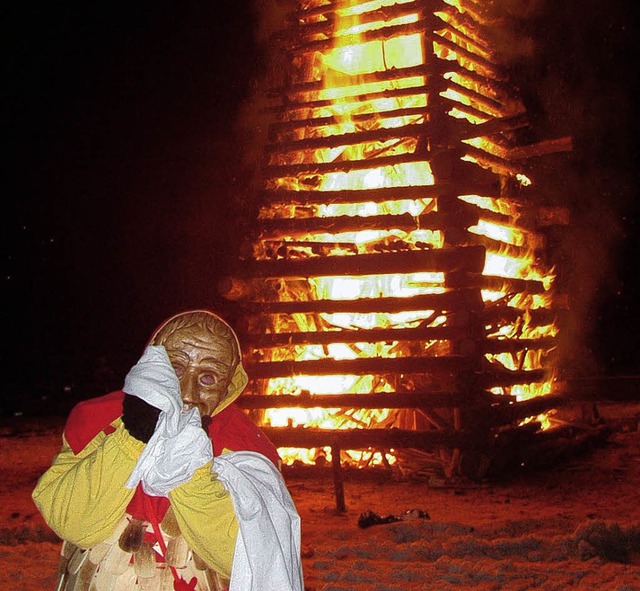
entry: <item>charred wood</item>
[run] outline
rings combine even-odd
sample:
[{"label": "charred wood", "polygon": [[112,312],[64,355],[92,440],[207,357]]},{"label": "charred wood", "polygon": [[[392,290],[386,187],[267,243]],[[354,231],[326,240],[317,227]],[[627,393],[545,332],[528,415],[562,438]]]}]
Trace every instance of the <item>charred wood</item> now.
[{"label": "charred wood", "polygon": [[[301,128],[306,128],[307,133],[313,132],[313,130],[327,126],[339,125],[345,118],[335,115],[323,116],[274,122],[269,127],[270,134],[278,134],[292,131]],[[394,118],[422,116],[426,117],[431,111],[430,107],[425,106],[421,107],[411,107],[368,113],[354,113],[349,115],[350,121],[365,125],[375,123],[381,120]]]},{"label": "charred wood", "polygon": [[519,384],[527,384],[543,382],[548,378],[548,370],[539,369],[537,370],[516,370],[512,371],[504,369],[483,369],[479,377],[479,383],[485,388],[504,386],[511,386]]},{"label": "charred wood", "polygon": [[[380,142],[392,139],[428,136],[434,125],[424,121],[417,121],[400,126],[352,132],[291,140],[280,140],[266,146],[267,152],[271,154],[320,149],[359,144],[367,142]],[[457,121],[450,123],[452,133],[448,134],[452,142],[500,133],[526,125],[523,118],[518,116],[490,120],[484,123],[473,125],[467,122]],[[378,114],[376,118],[381,119],[400,117],[424,116],[427,108],[413,108]],[[297,128],[301,124],[312,124],[317,125],[317,120],[297,120],[293,122]],[[371,115],[360,117],[361,122],[370,119]],[[331,124],[323,121],[323,125]],[[334,123],[339,125],[339,120]]]},{"label": "charred wood", "polygon": [[568,152],[573,150],[573,138],[569,136],[543,141],[532,144],[515,147],[509,151],[509,158],[515,160],[523,160],[548,154],[563,152]]},{"label": "charred wood", "polygon": [[[400,36],[423,33],[425,29],[425,20],[421,18],[415,22],[402,24],[390,24],[382,28],[351,35],[341,35],[339,38],[341,44],[348,45],[352,45],[380,40],[388,40]],[[295,54],[313,51],[327,51],[331,49],[335,46],[336,40],[335,36],[327,39],[303,40],[299,43],[292,43],[286,48]]]},{"label": "charred wood", "polygon": [[[315,17],[319,17],[330,18],[338,10],[344,7],[344,2],[330,0],[318,6],[300,8],[296,10],[295,14],[298,19],[303,20]],[[425,10],[431,12],[442,9],[443,3],[439,0],[414,0],[410,5],[416,10]],[[385,7],[383,10],[393,9],[395,7]]]},{"label": "charred wood", "polygon": [[[293,191],[281,189],[266,191],[262,194],[263,200],[271,204],[297,204],[301,205],[343,203],[381,202],[408,199],[438,198],[443,199],[456,199],[455,195],[475,194],[486,195],[492,195],[496,193],[496,187],[490,183],[476,184],[471,182],[457,183],[447,183],[439,182],[433,185],[405,186],[370,189],[358,189],[339,191]],[[483,218],[497,221],[505,220],[501,223],[509,222],[510,217],[480,209],[470,204],[468,206],[480,210]]]},{"label": "charred wood", "polygon": [[509,403],[505,404],[499,404],[492,409],[491,420],[494,425],[504,425],[543,413],[555,408],[568,404],[571,400],[561,395],[554,395],[550,394],[545,396],[538,396],[524,401],[518,402],[513,400]]},{"label": "charred wood", "polygon": [[486,307],[482,313],[482,316],[486,325],[498,324],[502,322],[512,323],[523,320],[526,314],[529,318],[528,322],[531,327],[539,327],[551,325],[557,321],[564,311],[557,308],[550,309],[544,308],[538,308],[529,310],[525,310],[505,305],[500,306]]},{"label": "charred wood", "polygon": [[478,67],[483,71],[487,72],[492,77],[501,78],[498,66],[493,62],[486,59],[481,56],[466,49],[444,37],[438,35],[434,38],[434,42],[441,45],[453,53],[458,55],[464,58]]},{"label": "charred wood", "polygon": [[541,281],[510,278],[506,278],[495,276],[482,275],[481,280],[484,288],[489,290],[498,291],[505,291],[512,294],[520,293],[533,294],[541,294],[546,292],[544,285]]},{"label": "charred wood", "polygon": [[476,395],[466,392],[449,393],[439,392],[398,392],[391,393],[344,394],[336,395],[329,394],[285,395],[259,395],[243,394],[237,401],[238,406],[244,409],[300,408],[386,409],[417,408],[425,409],[434,408],[451,408],[459,406],[471,407],[476,406],[487,406],[491,404],[495,396],[484,393]]},{"label": "charred wood", "polygon": [[461,42],[466,46],[473,46],[473,55],[492,54],[490,47],[485,43],[476,35],[470,35],[461,28],[457,27],[443,19],[437,13],[433,15],[440,20],[442,24],[437,29],[435,33],[441,37],[450,38],[444,36],[448,34],[456,40],[452,40],[457,46],[462,46]]},{"label": "charred wood", "polygon": [[430,309],[441,310],[482,310],[483,302],[477,290],[453,290],[439,294],[430,294],[408,297],[365,298],[352,300],[318,300],[300,301],[248,302],[243,306],[254,313],[267,314],[287,314],[311,312],[320,313],[392,313],[405,311]]},{"label": "charred wood", "polygon": [[257,220],[261,239],[276,238],[283,235],[290,236],[298,236],[313,233],[331,233],[350,232],[362,230],[365,223],[367,229],[381,229],[386,230],[397,229],[409,232],[418,229],[442,230],[446,228],[455,227],[465,229],[478,223],[478,215],[468,209],[461,215],[454,215],[432,212],[414,217],[410,214],[369,216],[365,218],[353,216],[344,216],[321,218],[278,219],[269,219]]},{"label": "charred wood", "polygon": [[485,353],[495,354],[507,352],[515,353],[527,350],[550,349],[558,344],[555,338],[549,337],[534,339],[508,339],[504,338],[496,339],[486,339],[481,345],[482,351]]},{"label": "charred wood", "polygon": [[305,150],[316,150],[327,148],[356,145],[367,142],[382,142],[397,139],[413,138],[428,135],[429,126],[422,122],[415,122],[400,127],[386,128],[346,133],[277,143],[266,146],[267,153],[272,154],[288,153]]},{"label": "charred wood", "polygon": [[497,117],[504,118],[510,115],[505,110],[501,103],[488,96],[484,95],[450,80],[448,80],[446,84],[447,88],[452,90],[457,93],[468,98],[476,108],[482,107],[487,110],[481,110],[486,117]]},{"label": "charred wood", "polygon": [[[400,79],[441,75],[442,66],[434,64],[429,66],[422,64],[420,65],[355,75],[344,74],[340,86],[347,87],[351,86],[356,90],[363,85],[374,83],[380,83],[396,81]],[[320,92],[326,88],[326,80],[319,80],[295,82],[285,88],[276,88],[271,90],[270,94],[280,97],[285,96],[291,101],[291,95]],[[427,91],[426,86],[422,83],[412,88],[398,89],[383,91],[379,98],[398,96],[412,90],[409,94],[419,94],[424,95]],[[367,101],[375,98],[377,93],[367,93],[361,95],[344,98],[358,99],[357,102]],[[326,104],[335,105],[335,99],[329,99]],[[287,102],[284,106],[288,109],[292,106]]]},{"label": "charred wood", "polygon": [[364,159],[327,162],[320,163],[316,162],[311,162],[299,164],[281,165],[267,165],[265,168],[266,175],[281,178],[290,175],[310,175],[327,173],[332,172],[348,172],[354,170],[362,170],[415,162],[425,162],[427,154],[406,153],[405,154]]},{"label": "charred wood", "polygon": [[[346,106],[365,103],[376,99],[385,98],[392,99],[413,96],[428,97],[430,91],[427,91],[424,84],[416,84],[415,86],[404,88],[382,90],[363,94],[356,94],[348,96],[342,99],[342,103]],[[299,110],[316,109],[326,107],[331,107],[335,105],[335,99],[301,98],[295,99],[287,95],[282,103],[267,108],[266,110],[273,112],[282,116],[286,113],[288,116],[293,117],[292,112]],[[315,92],[319,92],[319,88],[302,88],[300,94]],[[274,91],[274,94],[280,98],[283,91]],[[355,90],[359,87],[353,86]]]},{"label": "charred wood", "polygon": [[481,273],[485,262],[485,248],[472,246],[445,249],[419,250],[404,252],[342,256],[313,257],[296,260],[279,260],[247,261],[241,268],[241,277],[302,277],[325,276],[396,274],[434,271],[439,272],[465,271],[473,273]]},{"label": "charred wood", "polygon": [[[482,123],[472,124],[465,120],[449,121],[451,140],[459,141],[484,136],[489,136],[529,126],[527,118],[522,114],[508,117],[489,119]],[[303,129],[306,135],[319,134],[323,127],[339,125],[343,120],[338,116],[323,116],[300,119],[295,119],[273,123],[269,129],[272,136]],[[349,116],[350,121],[367,126],[382,120],[407,117],[428,117],[434,108],[426,107],[412,107],[372,113],[354,113]],[[472,108],[469,113],[475,116],[489,116]],[[460,110],[468,109],[466,105],[459,105]],[[296,146],[295,141],[290,144]],[[338,137],[346,137],[345,134]]]},{"label": "charred wood", "polygon": [[526,259],[529,255],[531,251],[529,248],[521,247],[515,245],[490,238],[483,235],[469,234],[467,237],[467,242],[474,245],[483,246],[488,253],[498,253],[505,256],[522,260]]},{"label": "charred wood", "polygon": [[[277,37],[285,41],[293,37],[300,39],[309,38],[315,35],[321,35],[332,36],[336,22],[335,13],[337,7],[333,4],[326,4],[298,14],[297,25],[286,30],[284,35]],[[405,16],[415,14],[424,10],[425,2],[418,0],[409,4],[397,4],[378,9],[365,12],[352,17],[354,26],[375,22],[383,22]],[[349,23],[345,17],[340,17],[339,20],[342,27],[348,27]],[[323,20],[308,22],[311,16],[324,16]]]},{"label": "charred wood", "polygon": [[291,447],[314,448],[329,446],[344,449],[366,449],[371,447],[394,448],[410,448],[430,450],[444,447],[449,448],[474,448],[478,434],[465,432],[443,431],[420,432],[395,429],[373,429],[327,430],[299,428],[295,429],[287,428],[261,427],[262,431],[277,447]]},{"label": "charred wood", "polygon": [[[435,8],[433,11],[434,16],[443,22],[451,25],[457,31],[463,32],[468,36],[474,39],[476,44],[484,50],[489,50],[490,47],[486,40],[490,37],[483,19],[474,18],[471,12],[460,12],[457,8],[443,4],[437,8],[438,15]],[[441,18],[439,14],[446,14],[446,18]]]},{"label": "charred wood", "polygon": [[484,150],[473,147],[474,146],[465,145],[464,149],[467,153],[467,155],[475,159],[479,165],[488,167],[496,173],[515,176],[524,172],[523,168],[515,165],[505,159],[490,153]]},{"label": "charred wood", "polygon": [[[333,359],[320,359],[316,360],[255,362],[247,361],[246,368],[248,375],[253,379],[260,379],[280,377],[288,377],[296,375],[328,375],[339,374],[360,375],[392,373],[441,373],[458,372],[473,369],[476,364],[463,356],[425,357],[375,358],[362,358],[341,360]],[[487,376],[488,380],[494,376]]]},{"label": "charred wood", "polygon": [[415,122],[396,127],[367,130],[302,139],[275,143],[265,146],[268,154],[295,152],[305,150],[317,150],[325,148],[333,148],[343,146],[355,145],[367,142],[381,142],[396,139],[414,138],[428,134],[429,126],[423,122]]},{"label": "charred wood", "polygon": [[257,334],[245,335],[248,341],[256,348],[306,344],[321,344],[340,343],[406,341],[416,340],[420,341],[468,339],[470,330],[466,323],[465,325],[409,328],[354,330],[340,330],[268,334]]}]

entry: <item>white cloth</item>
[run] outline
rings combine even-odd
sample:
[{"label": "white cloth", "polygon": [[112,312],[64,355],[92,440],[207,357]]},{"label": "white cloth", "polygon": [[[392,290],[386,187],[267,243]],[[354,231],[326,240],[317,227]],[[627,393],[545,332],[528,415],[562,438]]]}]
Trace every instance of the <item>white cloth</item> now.
[{"label": "white cloth", "polygon": [[300,518],[281,475],[270,460],[258,453],[249,451],[237,451],[214,458],[213,469],[230,493],[239,527],[233,562],[229,591],[304,591],[300,549],[301,543]]},{"label": "white cloth", "polygon": [[126,484],[127,488],[134,489],[140,481],[144,491],[151,496],[167,496],[168,492],[178,485],[188,481],[196,470],[213,459],[212,443],[202,428],[199,410],[195,408],[185,412],[180,393],[180,383],[163,346],[148,346],[138,362],[126,376],[123,389],[125,393],[138,397],[161,411],[153,434],[137,462]]}]

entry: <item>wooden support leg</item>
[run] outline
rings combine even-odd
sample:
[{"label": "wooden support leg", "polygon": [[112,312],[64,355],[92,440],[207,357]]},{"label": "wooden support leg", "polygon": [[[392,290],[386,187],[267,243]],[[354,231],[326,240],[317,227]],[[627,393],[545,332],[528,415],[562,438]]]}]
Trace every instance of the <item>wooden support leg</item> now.
[{"label": "wooden support leg", "polygon": [[344,490],[343,477],[340,460],[340,455],[341,451],[339,447],[331,447],[332,463],[332,467],[334,482],[334,487],[336,502],[336,509],[338,513],[344,513],[347,511],[344,496]]}]

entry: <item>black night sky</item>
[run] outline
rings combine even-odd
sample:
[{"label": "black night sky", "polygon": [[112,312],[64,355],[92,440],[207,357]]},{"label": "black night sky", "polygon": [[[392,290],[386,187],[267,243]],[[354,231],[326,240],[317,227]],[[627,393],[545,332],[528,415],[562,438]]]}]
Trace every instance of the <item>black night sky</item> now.
[{"label": "black night sky", "polygon": [[[73,385],[69,398],[100,394],[87,389],[118,387],[154,327],[168,315],[189,307],[226,308],[216,292],[216,282],[232,262],[239,240],[232,197],[245,193],[258,153],[245,115],[251,112],[251,98],[266,64],[267,45],[262,40],[265,12],[273,22],[286,1],[254,0],[180,2],[160,0],[152,3],[30,3],[5,9],[4,138],[8,154],[3,191],[2,276],[5,327],[2,356],[7,376],[0,414],[27,408],[61,398],[64,385]],[[541,137],[575,136],[575,152],[542,162],[553,202],[576,211],[577,226],[559,239],[558,259],[581,272],[566,280],[578,307],[582,307],[579,350],[593,351],[594,364],[584,371],[640,375],[640,290],[635,259],[639,251],[638,134],[634,90],[638,81],[639,30],[632,0],[605,3],[592,0],[499,1],[509,20],[508,33],[496,40],[511,67]]]}]

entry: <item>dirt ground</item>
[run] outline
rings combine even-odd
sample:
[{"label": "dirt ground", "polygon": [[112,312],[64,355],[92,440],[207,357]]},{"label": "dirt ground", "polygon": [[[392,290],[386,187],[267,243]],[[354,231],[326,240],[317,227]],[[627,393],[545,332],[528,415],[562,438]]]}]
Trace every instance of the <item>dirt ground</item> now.
[{"label": "dirt ground", "polygon": [[[445,483],[400,481],[387,478],[345,478],[346,513],[337,513],[332,477],[288,474],[287,483],[302,519],[305,587],[310,591],[505,590],[559,590],[640,591],[640,436],[638,429],[639,406],[612,406],[599,411],[615,427],[605,442],[583,454],[534,471],[522,472],[492,481]],[[36,482],[60,447],[62,421],[27,422],[14,419],[0,422],[0,580],[8,590],[43,591],[55,588],[59,542],[43,521],[29,497]],[[381,517],[394,516],[401,520],[362,528],[357,522],[367,511]],[[414,519],[401,519],[408,510],[414,510]]]}]

